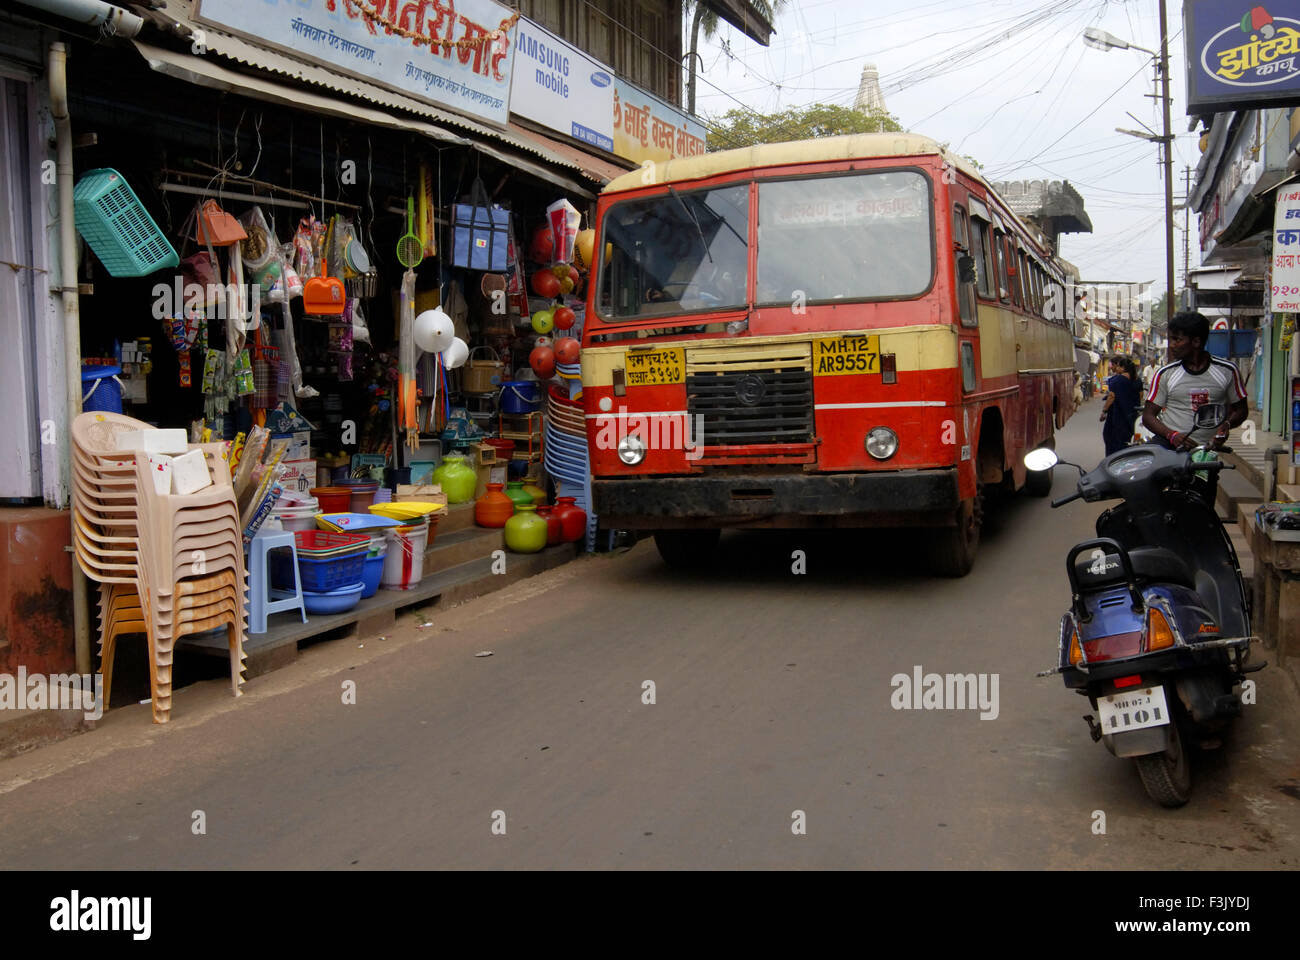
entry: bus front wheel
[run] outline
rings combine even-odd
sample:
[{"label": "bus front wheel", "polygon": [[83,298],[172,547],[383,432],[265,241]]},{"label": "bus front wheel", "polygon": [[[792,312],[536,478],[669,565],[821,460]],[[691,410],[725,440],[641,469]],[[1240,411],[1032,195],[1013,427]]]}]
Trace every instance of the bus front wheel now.
[{"label": "bus front wheel", "polygon": [[721,529],[691,529],[689,530],[659,530],[654,533],[655,543],[662,560],[671,567],[679,569],[692,569],[707,565],[720,538]]},{"label": "bus front wheel", "polygon": [[982,518],[982,496],[978,492],[975,497],[962,501],[957,512],[957,523],[953,526],[932,530],[929,553],[930,568],[935,575],[957,578],[966,576],[972,570],[979,543]]}]

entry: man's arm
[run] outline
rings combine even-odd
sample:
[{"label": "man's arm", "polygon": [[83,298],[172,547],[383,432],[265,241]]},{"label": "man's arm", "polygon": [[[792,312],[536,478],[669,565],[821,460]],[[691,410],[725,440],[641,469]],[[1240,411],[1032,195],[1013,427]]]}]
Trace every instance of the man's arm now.
[{"label": "man's arm", "polygon": [[1157,436],[1162,437],[1176,449],[1190,449],[1191,445],[1188,435],[1180,434],[1166,426],[1158,419],[1158,415],[1163,408],[1152,401],[1148,400],[1144,405],[1142,419],[1142,425],[1149,431]]}]

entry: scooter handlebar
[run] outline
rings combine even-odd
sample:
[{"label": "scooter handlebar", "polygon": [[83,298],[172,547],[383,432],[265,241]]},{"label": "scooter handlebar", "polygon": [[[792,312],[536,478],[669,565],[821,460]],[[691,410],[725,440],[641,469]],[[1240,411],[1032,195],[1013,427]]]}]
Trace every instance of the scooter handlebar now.
[{"label": "scooter handlebar", "polygon": [[1057,508],[1081,497],[1080,492],[1076,492],[1061,498],[1053,500],[1050,505],[1053,508]]}]

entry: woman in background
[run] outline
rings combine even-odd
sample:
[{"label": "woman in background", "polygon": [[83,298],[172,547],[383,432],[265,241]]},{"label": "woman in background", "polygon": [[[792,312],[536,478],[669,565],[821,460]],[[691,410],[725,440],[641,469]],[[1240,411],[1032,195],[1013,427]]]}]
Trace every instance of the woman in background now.
[{"label": "woman in background", "polygon": [[1103,439],[1107,456],[1129,445],[1132,439],[1139,406],[1140,392],[1135,364],[1128,357],[1116,357],[1111,364],[1117,372],[1111,375],[1106,382],[1107,392],[1100,420],[1104,421]]}]

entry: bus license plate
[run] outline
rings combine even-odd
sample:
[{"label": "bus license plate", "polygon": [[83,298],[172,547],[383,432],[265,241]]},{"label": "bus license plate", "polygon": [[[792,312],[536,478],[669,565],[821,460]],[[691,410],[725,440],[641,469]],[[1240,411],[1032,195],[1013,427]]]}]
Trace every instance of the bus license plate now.
[{"label": "bus license plate", "polygon": [[626,371],[627,386],[678,384],[685,381],[684,348],[674,348],[640,352],[628,352],[625,357]]},{"label": "bus license plate", "polygon": [[1170,723],[1164,688],[1160,685],[1098,698],[1097,704],[1102,732],[1106,734],[1119,733],[1163,725]]},{"label": "bus license plate", "polygon": [[863,337],[820,339],[814,341],[814,376],[861,374],[878,374],[880,370],[879,335]]}]

